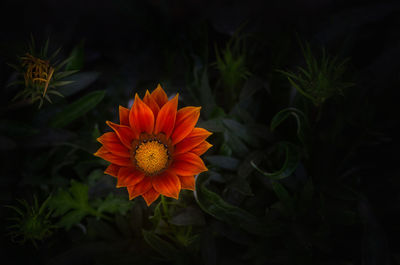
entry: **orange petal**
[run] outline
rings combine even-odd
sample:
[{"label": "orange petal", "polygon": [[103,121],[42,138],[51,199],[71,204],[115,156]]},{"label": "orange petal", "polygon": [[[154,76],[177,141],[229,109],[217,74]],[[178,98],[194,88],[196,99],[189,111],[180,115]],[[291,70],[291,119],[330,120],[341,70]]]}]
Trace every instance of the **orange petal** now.
[{"label": "orange petal", "polygon": [[209,170],[205,167],[204,163],[201,158],[197,155],[193,153],[189,152],[186,152],[188,153],[181,154],[174,157],[174,161],[172,165],[171,166],[171,170],[176,174],[182,176],[189,176],[196,175],[204,171],[205,171]]},{"label": "orange petal", "polygon": [[156,101],[154,99],[150,94],[148,90],[146,90],[146,93],[143,99],[144,103],[146,103],[150,108],[153,112],[155,120],[157,117],[157,115],[160,110],[160,108]]},{"label": "orange petal", "polygon": [[193,176],[178,176],[180,180],[181,184],[181,188],[184,189],[193,190],[194,192],[195,188],[195,177]]},{"label": "orange petal", "polygon": [[170,197],[174,197],[172,198],[178,199],[180,190],[181,190],[181,184],[179,179],[175,173],[169,171],[165,171],[159,175],[153,177],[152,184],[154,189],[161,194]]},{"label": "orange petal", "polygon": [[165,133],[166,137],[169,138],[174,128],[177,111],[178,99],[179,95],[177,94],[174,98],[167,102],[160,110],[158,114],[154,130],[154,133],[157,134],[161,132]]},{"label": "orange petal", "polygon": [[157,87],[151,94],[151,95],[155,101],[156,101],[160,108],[166,103],[167,103],[168,99],[168,98],[165,92],[162,88],[160,84],[159,83]]},{"label": "orange petal", "polygon": [[132,186],[128,186],[127,189],[129,194],[129,198],[130,200],[143,194],[150,190],[152,187],[151,178],[146,176],[146,177],[142,178],[144,179],[136,185]]},{"label": "orange petal", "polygon": [[131,160],[130,159],[125,157],[121,157],[117,155],[113,154],[107,150],[103,147],[101,147],[94,155],[99,157],[103,159],[119,166],[131,166],[132,164]]},{"label": "orange petal", "polygon": [[154,188],[151,188],[150,190],[143,194],[142,195],[142,196],[146,202],[147,206],[149,206],[159,197],[160,193],[154,190]]},{"label": "orange petal", "polygon": [[106,169],[104,172],[106,174],[110,175],[114,177],[117,177],[119,169],[122,167],[119,166],[114,164],[110,164]]},{"label": "orange petal", "polygon": [[130,153],[128,149],[122,144],[119,138],[116,133],[112,132],[108,132],[96,139],[101,143],[102,143],[105,148],[110,152],[116,155],[118,155],[124,157],[130,157]]},{"label": "orange petal", "polygon": [[175,126],[174,131],[171,137],[172,139],[172,144],[174,145],[176,144],[182,140],[192,131],[196,124],[200,115],[200,111],[201,107],[186,107],[181,109],[177,112]]},{"label": "orange petal", "polygon": [[127,108],[120,106],[119,105],[119,110],[120,124],[122,125],[129,126],[129,111],[131,111]]},{"label": "orange petal", "polygon": [[191,150],[190,152],[191,152],[199,156],[200,156],[205,153],[208,149],[212,147],[214,145],[212,145],[206,141],[203,142],[196,147]]},{"label": "orange petal", "polygon": [[212,133],[202,128],[194,128],[191,133],[175,146],[174,155],[176,155],[184,153],[189,151],[196,147],[200,144],[205,141],[205,139],[211,135]]},{"label": "orange petal", "polygon": [[110,152],[103,146],[101,146],[96,153],[93,154],[96,156],[97,156],[108,153]]},{"label": "orange petal", "polygon": [[107,121],[106,124],[114,130],[121,142],[121,143],[129,149],[131,149],[133,140],[138,139],[139,136],[137,132],[131,128],[127,126],[121,125],[116,124],[109,121]]},{"label": "orange petal", "polygon": [[119,170],[118,175],[117,188],[121,187],[132,186],[137,184],[142,181],[144,177],[144,173],[138,170],[133,167],[123,167]]},{"label": "orange petal", "polygon": [[135,129],[139,134],[145,132],[149,134],[152,134],[154,126],[154,115],[151,109],[139,98],[138,94],[136,94],[135,97],[134,103],[130,111],[129,118],[129,122],[131,127]]}]

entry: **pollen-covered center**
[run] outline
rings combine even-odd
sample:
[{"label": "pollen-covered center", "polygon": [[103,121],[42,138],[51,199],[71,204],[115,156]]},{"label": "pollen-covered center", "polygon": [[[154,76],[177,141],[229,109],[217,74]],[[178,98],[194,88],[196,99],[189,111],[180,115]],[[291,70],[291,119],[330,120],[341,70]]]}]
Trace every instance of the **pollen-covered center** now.
[{"label": "pollen-covered center", "polygon": [[168,149],[165,145],[160,142],[156,140],[150,140],[148,141],[144,141],[139,144],[136,149],[135,154],[136,165],[141,169],[148,175],[152,175],[160,172],[166,168],[168,164],[169,156]]}]

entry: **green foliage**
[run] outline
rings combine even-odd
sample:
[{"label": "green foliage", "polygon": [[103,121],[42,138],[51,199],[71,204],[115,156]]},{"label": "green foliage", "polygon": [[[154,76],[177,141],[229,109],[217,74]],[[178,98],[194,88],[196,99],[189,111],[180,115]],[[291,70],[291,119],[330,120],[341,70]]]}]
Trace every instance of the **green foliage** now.
[{"label": "green foliage", "polygon": [[220,81],[224,90],[225,97],[230,100],[229,103],[231,107],[237,99],[236,97],[240,84],[245,80],[251,75],[246,64],[246,49],[245,45],[244,36],[240,36],[240,30],[237,30],[228,42],[223,50],[220,51],[215,45],[216,60],[215,65],[218,70],[220,74]]},{"label": "green foliage", "polygon": [[154,233],[150,231],[147,231],[143,230],[143,236],[145,241],[154,249],[165,258],[168,260],[169,259],[176,259],[178,256],[178,252],[176,248],[173,245],[166,241],[162,239]]},{"label": "green foliage", "polygon": [[56,227],[57,226],[53,225],[50,219],[52,212],[48,207],[48,203],[51,198],[50,195],[40,206],[36,195],[33,196],[33,204],[31,205],[25,200],[16,200],[19,202],[19,206],[8,205],[4,206],[15,211],[17,215],[8,219],[14,223],[8,227],[10,230],[8,234],[11,236],[12,241],[18,243],[23,244],[29,241],[36,247],[38,248],[37,241],[42,241],[47,238],[51,236]]},{"label": "green foliage", "polygon": [[71,53],[69,57],[70,59],[65,67],[65,70],[68,71],[78,71],[82,69],[84,64],[84,41],[82,40],[79,44],[75,46]]},{"label": "green foliage", "polygon": [[[10,110],[0,122],[2,149],[10,148],[10,157],[18,157],[19,169],[11,168],[19,175],[18,188],[38,190],[46,196],[52,191],[56,191],[41,205],[21,201],[21,207],[10,206],[18,215],[9,231],[15,242],[45,241],[47,249],[40,254],[43,260],[73,262],[84,256],[97,264],[278,264],[351,264],[359,262],[347,256],[348,251],[360,251],[352,246],[362,232],[359,212],[367,229],[376,228],[377,224],[363,197],[361,166],[354,157],[359,151],[368,149],[365,134],[358,126],[359,122],[348,115],[354,102],[350,97],[336,102],[327,99],[343,93],[350,84],[344,82],[347,62],[327,55],[324,50],[321,59],[312,53],[308,43],[303,50],[307,65],[296,73],[280,71],[307,100],[290,100],[291,96],[282,84],[273,82],[273,74],[267,70],[275,67],[264,56],[260,50],[246,50],[243,37],[237,32],[227,43],[215,48],[216,58],[215,69],[210,67],[207,52],[202,59],[195,49],[184,49],[184,57],[193,59],[186,68],[187,86],[176,88],[180,94],[179,106],[202,106],[200,119],[197,125],[214,133],[207,140],[214,146],[201,157],[209,170],[196,177],[195,191],[181,190],[178,200],[163,196],[148,207],[140,196],[129,202],[126,189],[115,189],[116,179],[102,173],[109,163],[92,155],[99,146],[96,140],[106,129],[104,120],[117,120],[118,104],[126,106],[132,92],[122,74],[125,66],[117,68],[100,65],[86,72],[75,73],[83,68],[84,60],[83,42],[79,43],[71,52],[68,60],[60,63],[54,74],[58,92],[67,97],[56,104],[45,105],[41,111]],[[174,72],[175,59],[179,59],[180,51],[174,50],[167,63],[168,76]],[[48,42],[38,53],[32,46],[30,53],[38,58],[46,58],[49,48]],[[108,90],[83,91],[100,77],[101,86]],[[155,80],[143,80],[139,78],[137,84],[139,91]],[[279,65],[289,64],[293,54],[282,55]],[[378,229],[367,236],[369,244],[379,237]],[[175,75],[170,83],[184,81]],[[169,97],[175,88],[166,86]],[[312,101],[318,108],[309,107],[308,99]],[[211,39],[205,46],[212,46],[215,42]],[[262,68],[253,67],[258,62]]]},{"label": "green foliage", "polygon": [[290,176],[296,169],[299,163],[300,159],[300,155],[298,150],[297,147],[292,144],[288,142],[280,142],[282,143],[278,143],[278,148],[286,150],[285,151],[285,160],[283,166],[278,171],[270,173],[262,170],[253,162],[255,161],[251,161],[251,165],[259,172],[271,179],[276,180],[283,179]]},{"label": "green foliage", "polygon": [[225,49],[220,52],[216,46],[215,48],[216,58],[217,60],[215,64],[220,73],[223,85],[232,89],[231,92],[233,92],[240,82],[247,79],[251,75],[246,66],[246,58],[244,41],[244,37],[239,35],[240,31],[238,30],[227,43]]},{"label": "green foliage", "polygon": [[313,102],[315,106],[319,106],[324,103],[327,99],[336,95],[343,95],[345,89],[355,85],[352,83],[343,81],[349,59],[340,60],[337,56],[329,56],[324,47],[322,50],[322,55],[319,60],[312,52],[309,43],[305,42],[305,47],[301,44],[302,51],[306,64],[306,68],[301,67],[297,67],[298,73],[280,70],[277,71],[286,76],[292,86],[296,88],[299,93]]},{"label": "green foliage", "polygon": [[68,190],[61,189],[51,198],[49,205],[54,212],[52,217],[60,217],[58,224],[59,227],[63,227],[69,229],[74,225],[80,223],[85,216],[92,216],[109,220],[109,217],[102,213],[111,213],[113,214],[118,212],[122,214],[126,213],[131,206],[130,202],[117,197],[111,194],[107,196],[104,200],[98,199],[93,202],[89,202],[88,187],[89,186],[71,179],[71,184]]},{"label": "green foliage", "polygon": [[98,216],[100,214],[92,208],[89,204],[88,191],[87,185],[80,183],[76,181],[72,180],[71,185],[67,190],[59,190],[54,196],[50,202],[50,206],[52,210],[54,210],[53,216],[58,217],[62,217],[58,223],[59,227],[64,227],[68,229],[73,225],[80,222],[85,216],[90,215]]},{"label": "green foliage", "polygon": [[308,119],[306,115],[300,110],[296,108],[287,108],[278,112],[272,119],[270,123],[270,128],[271,132],[275,130],[278,126],[291,116],[295,118],[297,125],[297,135],[300,141],[304,144],[306,144],[306,139],[310,132],[310,127]]},{"label": "green foliage", "polygon": [[41,108],[46,99],[49,103],[53,103],[50,95],[61,97],[65,97],[59,91],[60,87],[67,85],[73,82],[73,80],[64,80],[79,71],[79,65],[78,61],[83,61],[83,54],[77,51],[83,49],[82,45],[75,48],[73,53],[66,59],[60,62],[57,58],[61,49],[62,48],[57,49],[50,55],[48,55],[49,49],[49,38],[45,43],[37,52],[34,39],[31,35],[31,42],[26,53],[18,58],[19,61],[17,65],[9,64],[18,72],[18,79],[8,85],[25,86],[22,90],[16,94],[13,100],[21,99],[32,104],[39,101],[38,107]]},{"label": "green foliage", "polygon": [[51,125],[58,128],[63,127],[69,124],[73,121],[85,114],[92,109],[98,104],[99,104],[104,97],[105,93],[104,89],[99,91],[94,91],[88,94],[72,103],[67,106],[61,111],[55,115],[51,122]]},{"label": "green foliage", "polygon": [[223,200],[219,195],[207,189],[204,184],[207,179],[207,172],[197,176],[196,182],[196,186],[195,197],[197,202],[202,209],[204,211],[211,215],[217,219],[226,223],[232,226],[236,226],[250,233],[258,235],[268,235],[268,229],[259,222],[256,217],[252,215],[244,210],[238,207],[231,205]]}]

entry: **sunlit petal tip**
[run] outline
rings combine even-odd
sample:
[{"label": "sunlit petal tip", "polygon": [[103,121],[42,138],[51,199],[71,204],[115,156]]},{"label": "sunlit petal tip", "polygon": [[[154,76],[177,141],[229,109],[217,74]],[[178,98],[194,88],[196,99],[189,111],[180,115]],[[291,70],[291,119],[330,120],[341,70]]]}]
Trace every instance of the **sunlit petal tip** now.
[{"label": "sunlit petal tip", "polygon": [[152,188],[152,184],[150,178],[146,177],[144,177],[142,181],[135,185],[129,186],[127,186],[128,191],[129,195],[129,199],[131,200],[145,193],[151,189]]},{"label": "sunlit petal tip", "polygon": [[187,152],[176,156],[174,163],[170,166],[173,171],[173,172],[180,176],[186,176],[195,175],[208,170],[203,161],[197,154],[191,152]]},{"label": "sunlit petal tip", "polygon": [[143,180],[144,176],[145,177],[143,172],[139,171],[133,167],[123,167],[119,170],[118,175],[118,179],[116,187],[118,188],[121,187],[133,186],[136,185]]},{"label": "sunlit petal tip", "polygon": [[108,152],[104,147],[105,146],[100,147],[94,154],[94,155],[99,157],[103,154],[108,153]]},{"label": "sunlit petal tip", "polygon": [[133,148],[132,147],[131,144],[133,140],[138,138],[140,136],[139,135],[138,131],[128,126],[116,124],[112,122],[108,121],[106,121],[106,123],[109,127],[113,129],[122,143],[124,145],[129,149]]},{"label": "sunlit petal tip", "polygon": [[165,104],[160,110],[158,114],[157,119],[155,124],[154,133],[157,134],[161,132],[165,134],[168,139],[172,133],[174,129],[177,111],[178,101],[178,95],[172,99]]},{"label": "sunlit petal tip", "polygon": [[193,176],[179,176],[179,177],[181,184],[181,188],[184,189],[190,190],[194,191],[195,189],[195,177]]},{"label": "sunlit petal tip", "polygon": [[106,174],[110,175],[114,177],[117,177],[118,175],[118,171],[119,171],[121,167],[114,164],[110,164],[106,169],[104,172]]},{"label": "sunlit petal tip", "polygon": [[181,189],[181,183],[177,175],[171,171],[165,171],[165,172],[153,178],[152,183],[154,189],[161,194],[170,197],[177,199],[179,198],[179,193]]},{"label": "sunlit petal tip", "polygon": [[159,111],[160,111],[160,108],[158,104],[151,95],[147,89],[146,92],[146,93],[143,99],[144,103],[148,105],[153,112],[154,116],[155,120],[157,116]]},{"label": "sunlit petal tip", "polygon": [[122,106],[119,106],[119,110],[120,124],[123,125],[129,125],[129,111],[130,111],[129,109]]},{"label": "sunlit petal tip", "polygon": [[139,97],[137,93],[135,95],[135,100],[130,111],[129,116],[129,121],[130,127],[135,129],[139,134],[145,132],[149,134],[152,134],[154,126],[154,116],[153,112],[149,106],[142,101]]},{"label": "sunlit petal tip", "polygon": [[146,193],[142,194],[142,196],[144,199],[147,205],[148,206],[149,206],[156,200],[157,200],[160,195],[160,193],[159,193],[152,188],[148,191]]},{"label": "sunlit petal tip", "polygon": [[176,121],[174,131],[171,137],[173,142],[171,143],[176,144],[183,140],[194,128],[200,116],[200,107],[185,107],[180,109],[177,113],[176,117]]},{"label": "sunlit petal tip", "polygon": [[190,152],[191,152],[199,156],[203,155],[207,150],[208,152],[208,148],[209,149],[214,145],[212,145],[206,141],[203,142],[196,147],[191,150]]},{"label": "sunlit petal tip", "polygon": [[159,83],[156,88],[151,94],[152,98],[156,101],[160,108],[168,101],[168,98],[165,92]]},{"label": "sunlit petal tip", "polygon": [[175,145],[174,156],[190,151],[200,145],[210,136],[210,132],[202,128],[194,128],[190,134],[188,135],[181,141]]}]

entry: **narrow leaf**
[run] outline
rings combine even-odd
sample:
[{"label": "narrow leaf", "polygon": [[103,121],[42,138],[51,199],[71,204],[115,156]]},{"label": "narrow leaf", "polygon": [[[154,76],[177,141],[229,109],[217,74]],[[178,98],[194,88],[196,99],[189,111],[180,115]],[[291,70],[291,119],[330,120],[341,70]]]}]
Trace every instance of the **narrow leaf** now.
[{"label": "narrow leaf", "polygon": [[92,109],[99,103],[100,103],[103,98],[105,94],[104,90],[99,91],[95,91],[88,94],[64,108],[64,109],[55,116],[51,122],[51,126],[59,128],[66,126]]}]

